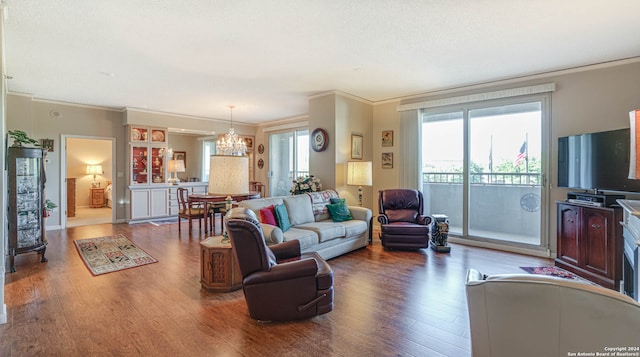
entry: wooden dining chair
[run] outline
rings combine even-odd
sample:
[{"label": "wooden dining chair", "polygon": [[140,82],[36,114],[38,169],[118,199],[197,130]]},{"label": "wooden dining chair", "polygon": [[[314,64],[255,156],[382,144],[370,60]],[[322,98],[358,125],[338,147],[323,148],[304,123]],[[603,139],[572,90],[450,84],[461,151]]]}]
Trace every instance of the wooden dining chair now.
[{"label": "wooden dining chair", "polygon": [[178,213],[179,221],[179,233],[181,233],[181,222],[182,218],[188,219],[189,227],[189,234],[193,233],[192,232],[192,219],[198,219],[199,229],[202,229],[202,220],[205,216],[206,211],[201,203],[194,203],[189,201],[188,193],[188,189],[184,188],[177,188],[177,195],[179,207],[179,215]]}]

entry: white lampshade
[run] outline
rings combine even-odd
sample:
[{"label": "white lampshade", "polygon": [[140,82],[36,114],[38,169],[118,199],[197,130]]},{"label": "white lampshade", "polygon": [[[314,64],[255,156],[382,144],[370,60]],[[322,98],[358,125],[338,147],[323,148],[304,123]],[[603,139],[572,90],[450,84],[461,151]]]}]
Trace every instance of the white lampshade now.
[{"label": "white lampshade", "polygon": [[347,185],[364,186],[372,186],[372,161],[355,161],[353,162],[347,162]]},{"label": "white lampshade", "polygon": [[230,195],[249,194],[249,158],[246,156],[235,156],[213,155],[210,158],[210,167],[208,191],[209,194]]},{"label": "white lampshade", "polygon": [[86,174],[89,175],[99,175],[103,174],[103,170],[101,165],[97,164],[99,165],[87,165],[86,170]]},{"label": "white lampshade", "polygon": [[630,149],[629,172],[629,179],[640,179],[640,161],[637,160],[640,158],[640,110],[634,110],[629,113],[630,119]]},{"label": "white lampshade", "polygon": [[168,160],[167,166],[168,168],[168,172],[172,173],[175,172],[185,172],[185,169],[184,160]]}]

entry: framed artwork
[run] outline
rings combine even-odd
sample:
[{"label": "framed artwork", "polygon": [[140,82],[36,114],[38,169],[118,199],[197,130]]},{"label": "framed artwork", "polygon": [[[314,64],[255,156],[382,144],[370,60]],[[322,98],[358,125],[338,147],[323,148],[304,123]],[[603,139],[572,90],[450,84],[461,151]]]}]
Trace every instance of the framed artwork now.
[{"label": "framed artwork", "polygon": [[351,137],[351,159],[362,159],[363,157],[363,136],[359,134],[352,134]]},{"label": "framed artwork", "polygon": [[243,136],[241,136],[241,140],[242,138],[245,142],[246,146],[248,150],[252,150],[254,145],[253,144],[253,137]]},{"label": "framed artwork", "polygon": [[386,131],[382,131],[382,146],[385,147],[392,147],[393,145],[393,132],[392,130],[388,130]]},{"label": "framed artwork", "polygon": [[382,169],[392,169],[393,167],[393,153],[382,153]]},{"label": "framed artwork", "polygon": [[41,139],[41,146],[42,148],[47,150],[47,152],[53,152],[54,150],[54,140],[52,139]]},{"label": "framed artwork", "polygon": [[186,156],[186,152],[184,151],[174,151],[174,160],[183,160],[185,168],[186,170],[187,165]]}]

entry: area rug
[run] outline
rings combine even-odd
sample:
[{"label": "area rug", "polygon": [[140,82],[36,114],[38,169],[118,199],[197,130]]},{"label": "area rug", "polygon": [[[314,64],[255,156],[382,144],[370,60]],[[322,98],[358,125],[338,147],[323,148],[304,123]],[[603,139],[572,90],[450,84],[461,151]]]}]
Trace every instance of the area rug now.
[{"label": "area rug", "polygon": [[131,268],[158,262],[156,259],[152,257],[134,244],[122,234],[112,236],[74,240],[75,245],[85,265],[94,276]]},{"label": "area rug", "polygon": [[598,285],[577,275],[573,273],[558,267],[554,266],[546,266],[544,267],[519,267],[523,270],[531,274],[546,275],[568,279],[589,283],[593,285]]}]

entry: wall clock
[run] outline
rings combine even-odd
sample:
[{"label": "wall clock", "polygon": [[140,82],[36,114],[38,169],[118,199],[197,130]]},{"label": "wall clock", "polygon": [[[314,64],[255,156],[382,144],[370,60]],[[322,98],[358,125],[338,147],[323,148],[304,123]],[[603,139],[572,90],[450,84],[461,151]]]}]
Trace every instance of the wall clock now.
[{"label": "wall clock", "polygon": [[329,136],[326,130],[321,128],[317,128],[312,132],[311,139],[311,146],[314,151],[318,152],[322,152],[327,148],[329,141]]}]

